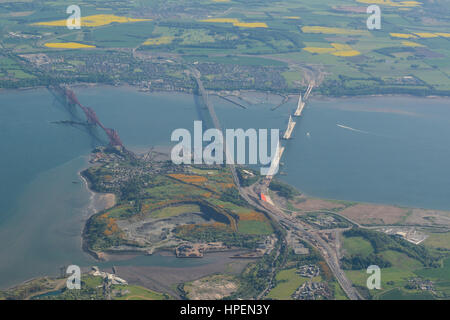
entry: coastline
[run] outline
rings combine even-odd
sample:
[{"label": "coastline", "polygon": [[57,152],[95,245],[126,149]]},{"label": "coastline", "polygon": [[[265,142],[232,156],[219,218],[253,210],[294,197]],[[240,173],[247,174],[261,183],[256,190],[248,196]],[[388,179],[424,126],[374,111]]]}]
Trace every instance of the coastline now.
[{"label": "coastline", "polygon": [[83,171],[88,168],[84,168],[84,169],[79,171],[78,174],[83,182],[84,185],[91,195],[90,198],[90,203],[88,207],[92,213],[87,217],[89,218],[93,215],[99,212],[110,208],[116,205],[116,198],[115,194],[111,193],[100,193],[96,192],[91,189],[90,184],[87,178],[83,175]]},{"label": "coastline", "polygon": [[[418,95],[402,93],[400,94],[394,94],[390,93],[382,94],[350,95],[328,96],[316,93],[311,96],[320,99],[328,99],[351,98],[383,97],[405,97],[434,99],[437,98],[450,99],[450,95]],[[76,88],[108,87],[127,88],[139,92],[148,94],[157,93],[179,93],[189,95],[193,95],[194,93],[183,89],[179,90],[165,90],[161,89],[150,91],[141,91],[141,87],[135,85],[127,84],[114,85],[101,83],[75,83],[70,86]],[[270,94],[279,97],[289,97],[289,98],[298,96],[298,93],[294,92],[289,92],[283,93],[266,91],[256,90],[231,90],[223,89],[211,90],[205,89],[210,94],[219,94],[223,92],[229,92],[229,95],[239,97],[242,95],[255,93],[260,94]],[[239,92],[239,95],[233,94],[233,92]],[[27,90],[34,89],[30,87],[25,89]],[[298,88],[299,92],[302,88]],[[15,90],[13,89],[5,89],[8,90]]]},{"label": "coastline", "polygon": [[89,164],[77,173],[78,175],[83,182],[83,184],[90,195],[89,203],[86,209],[86,214],[83,218],[83,226],[80,239],[81,243],[81,247],[84,252],[99,261],[105,260],[103,255],[98,252],[93,251],[89,249],[85,241],[85,235],[86,227],[91,217],[98,213],[113,207],[116,205],[116,198],[115,194],[111,193],[99,193],[92,190],[89,180],[82,173],[91,165]]},{"label": "coastline", "polygon": [[446,96],[447,95],[424,95],[426,96],[409,94],[401,93],[403,94],[377,94],[357,95],[353,95],[331,96],[327,96],[319,94],[315,94],[311,97],[317,100],[327,100],[338,99],[342,98],[343,99],[360,98],[379,97],[377,98],[390,97],[406,97],[413,98],[434,99],[449,99],[450,101],[450,95]]},{"label": "coastline", "polygon": [[[185,89],[176,90],[168,90],[160,89],[148,91],[141,91],[142,88],[138,86],[125,83],[123,84],[115,85],[104,83],[74,83],[69,86],[75,88],[92,88],[99,87],[122,88],[126,88],[137,92],[149,94],[156,93],[177,93],[189,95],[194,93]],[[419,98],[434,99],[439,98],[446,99],[450,99],[450,95],[418,95],[404,93],[396,94],[389,93],[383,94],[348,95],[342,95],[328,96],[316,93],[312,96],[317,99],[328,99],[351,98],[385,97],[404,97]],[[223,92],[229,92],[229,95],[237,97],[247,94],[255,93],[264,94],[268,93],[278,97],[287,97],[292,98],[298,96],[298,93],[294,92],[288,92],[284,93],[256,90],[229,90],[225,89],[209,90],[207,89],[208,93],[218,95]],[[0,94],[15,91],[19,92],[36,90],[41,89],[45,89],[48,87],[42,85],[32,87],[10,88],[0,88]],[[241,93],[238,95],[232,93],[237,91]],[[298,88],[299,92],[302,88]]]},{"label": "coastline", "polygon": [[[79,175],[86,187],[90,195],[89,198],[89,205],[86,206],[86,210],[84,211],[82,216],[83,218],[84,224],[82,228],[83,230],[89,218],[90,218],[97,213],[108,208],[108,205],[114,206],[116,202],[115,196],[113,194],[109,194],[97,193],[91,190],[89,181],[81,173],[88,167],[93,165],[86,162],[86,166],[78,172]],[[407,96],[405,95],[378,95],[378,97],[389,96]],[[133,91],[137,87],[129,86],[122,86],[128,88]],[[347,98],[361,98],[365,96],[361,96],[355,97],[351,96]],[[110,87],[112,88],[114,86],[106,85],[98,85],[101,86]],[[82,250],[87,253],[91,256],[93,256],[89,251]],[[373,203],[377,205],[381,205],[385,203]],[[445,99],[450,97],[436,97],[439,98]],[[324,97],[330,99],[336,99],[333,97]],[[153,93],[157,91],[153,92],[149,92],[149,97]],[[83,242],[83,238],[81,238],[81,246]],[[87,85],[83,87],[92,87]],[[335,199],[339,201],[343,199]],[[300,191],[302,189],[296,188]],[[308,195],[308,196],[313,197],[315,196]],[[162,92],[168,92],[166,91],[159,91]],[[307,193],[301,192],[306,195]],[[427,97],[423,97],[424,99]]]}]

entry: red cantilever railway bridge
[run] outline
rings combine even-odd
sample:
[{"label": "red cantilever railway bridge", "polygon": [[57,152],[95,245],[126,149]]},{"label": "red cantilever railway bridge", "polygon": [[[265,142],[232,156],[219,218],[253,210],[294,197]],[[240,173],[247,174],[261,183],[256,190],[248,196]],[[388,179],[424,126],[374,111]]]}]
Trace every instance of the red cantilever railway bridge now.
[{"label": "red cantilever railway bridge", "polygon": [[83,106],[79,101],[76,96],[74,92],[70,89],[59,86],[55,86],[54,89],[55,89],[66,98],[67,102],[73,105],[76,105],[81,108],[85,115],[87,120],[87,123],[91,125],[98,126],[104,130],[109,139],[110,145],[115,146],[119,146],[123,147],[123,145],[118,134],[115,130],[110,128],[106,128],[100,121],[94,110],[92,108]]}]

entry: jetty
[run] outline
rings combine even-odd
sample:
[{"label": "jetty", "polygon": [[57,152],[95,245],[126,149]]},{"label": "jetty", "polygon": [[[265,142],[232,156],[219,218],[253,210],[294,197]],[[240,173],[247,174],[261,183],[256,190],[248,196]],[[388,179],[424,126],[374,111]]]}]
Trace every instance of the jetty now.
[{"label": "jetty", "polygon": [[295,127],[296,123],[297,122],[293,121],[291,114],[289,117],[289,120],[287,128],[283,136],[283,139],[287,140],[291,138],[292,133]]},{"label": "jetty", "polygon": [[305,108],[305,103],[306,102],[302,101],[302,96],[300,93],[299,98],[297,108],[295,112],[294,111],[294,116],[298,117],[301,116],[304,106]]}]

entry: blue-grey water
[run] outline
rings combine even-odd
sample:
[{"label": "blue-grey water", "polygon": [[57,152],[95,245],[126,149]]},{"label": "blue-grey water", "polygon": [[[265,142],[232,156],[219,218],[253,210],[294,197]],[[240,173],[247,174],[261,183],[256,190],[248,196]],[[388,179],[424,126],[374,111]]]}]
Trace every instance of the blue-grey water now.
[{"label": "blue-grey water", "polygon": [[298,123],[293,140],[288,142],[282,170],[287,172],[286,181],[298,187],[305,193],[319,197],[391,204],[414,207],[450,210],[450,140],[450,99],[425,99],[410,97],[372,97],[366,98],[332,99],[311,101],[304,113],[304,117]]},{"label": "blue-grey water", "polygon": [[[90,194],[77,173],[87,166],[88,155],[97,142],[83,128],[51,123],[55,121],[71,119],[69,114],[46,89],[28,91],[8,91],[0,93],[0,147],[2,151],[0,164],[0,287],[6,287],[39,275],[58,274],[60,266],[72,264],[87,266],[96,262],[81,250],[81,234],[84,222],[92,212]],[[172,94],[144,94],[125,88],[103,88],[76,90],[80,101],[87,106],[93,107],[104,124],[118,130],[124,143],[131,147],[140,147],[169,144],[170,134],[175,128],[190,127],[197,115],[194,100],[191,96]],[[182,266],[207,263],[210,259],[189,261],[155,255],[150,257],[137,258],[129,263],[138,264]]]},{"label": "blue-grey water", "polygon": [[[288,175],[280,177],[309,195],[337,199],[397,204],[408,206],[441,209],[450,209],[449,166],[450,107],[448,99],[423,99],[404,97],[378,97],[310,101],[297,125],[292,140],[285,142],[287,148],[282,161],[285,165],[280,169]],[[81,128],[55,124],[50,122],[69,119],[69,115],[46,89],[27,91],[6,91],[0,93],[0,199],[0,287],[6,287],[38,275],[58,273],[61,265],[75,264],[86,266],[96,263],[81,250],[81,233],[85,219],[92,213],[90,194],[81,181],[78,172],[86,167],[89,153],[96,142]],[[117,129],[126,147],[169,146],[171,132],[177,128],[191,129],[199,114],[193,97],[185,94],[159,93],[141,93],[129,88],[96,87],[75,90],[82,104],[93,108],[106,126]],[[255,104],[243,109],[216,97],[211,97],[222,125],[229,128],[284,128],[288,117],[296,103],[292,101],[274,111],[270,109],[279,102],[279,98],[254,95]],[[182,266],[209,262],[203,259],[190,261],[154,255],[150,257],[140,257],[128,263],[153,265]]]}]

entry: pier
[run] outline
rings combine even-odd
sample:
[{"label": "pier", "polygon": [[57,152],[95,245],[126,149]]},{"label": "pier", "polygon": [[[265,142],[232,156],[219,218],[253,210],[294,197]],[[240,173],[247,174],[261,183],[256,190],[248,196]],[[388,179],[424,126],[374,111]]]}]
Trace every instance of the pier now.
[{"label": "pier", "polygon": [[297,108],[294,114],[294,116],[298,117],[301,116],[303,109],[305,105],[305,102],[302,101],[302,96],[300,93],[299,98]]},{"label": "pier", "polygon": [[283,139],[287,140],[290,139],[294,128],[295,128],[296,122],[295,123],[292,119],[292,117],[290,114],[289,119],[289,120],[287,128],[283,136]]},{"label": "pier", "polygon": [[305,100],[308,99],[311,92],[313,88],[314,84],[312,81],[309,85],[305,94]]},{"label": "pier", "polygon": [[[279,146],[279,151],[275,158],[273,159],[268,173],[266,177],[266,181],[267,185],[268,185],[275,174],[278,170],[278,167],[285,148],[284,146]],[[299,117],[301,116],[304,108],[306,104],[305,100],[309,97],[315,83],[309,83],[308,87],[304,96],[305,101],[302,99],[302,95],[300,94],[298,102],[296,111],[294,112],[294,116]],[[285,140],[290,140],[294,129],[297,123],[292,119],[292,115],[289,115],[289,120],[287,128],[282,137]]]},{"label": "pier", "polygon": [[280,160],[282,156],[285,149],[285,147],[279,146],[278,153],[276,157],[272,160],[269,170],[267,174],[267,178],[270,179],[278,172],[278,168],[280,163]]},{"label": "pier", "polygon": [[[212,119],[213,124],[216,129],[221,130],[221,127],[213,106],[209,100],[208,94],[203,85],[200,72],[196,69],[192,67],[191,74],[197,83],[199,93],[203,99],[203,101],[207,108],[210,116]],[[278,145],[278,152],[272,161],[267,175],[266,176],[266,182],[270,184],[270,181],[277,172],[280,164],[281,158],[285,150],[285,146]],[[300,116],[306,104],[306,100],[309,96],[315,83],[310,83],[307,89],[303,100],[301,93],[300,96],[296,111],[294,112],[294,116]],[[240,190],[241,186],[237,175],[235,167],[231,158],[225,147],[224,152],[226,158],[236,186]],[[286,131],[284,133],[282,138],[286,140],[290,139],[296,124],[291,115],[289,115],[289,120]]]},{"label": "pier", "polygon": [[[293,115],[296,117],[300,117],[306,105],[306,100],[309,96],[313,88],[314,84],[313,82],[309,83],[309,84],[304,96],[304,99],[302,99],[302,94],[300,93],[298,102],[297,107]],[[296,124],[296,122],[292,120],[292,116],[290,114],[289,119],[289,120],[286,131],[285,130],[283,137],[281,137],[285,140],[291,139],[292,134]]]},{"label": "pier", "polygon": [[[299,117],[300,117],[305,106],[305,101],[302,100],[302,96],[300,92],[297,108],[295,112],[294,111],[294,116]],[[306,91],[304,99],[306,100],[309,96],[311,92],[313,87],[313,83],[310,83]]]}]

